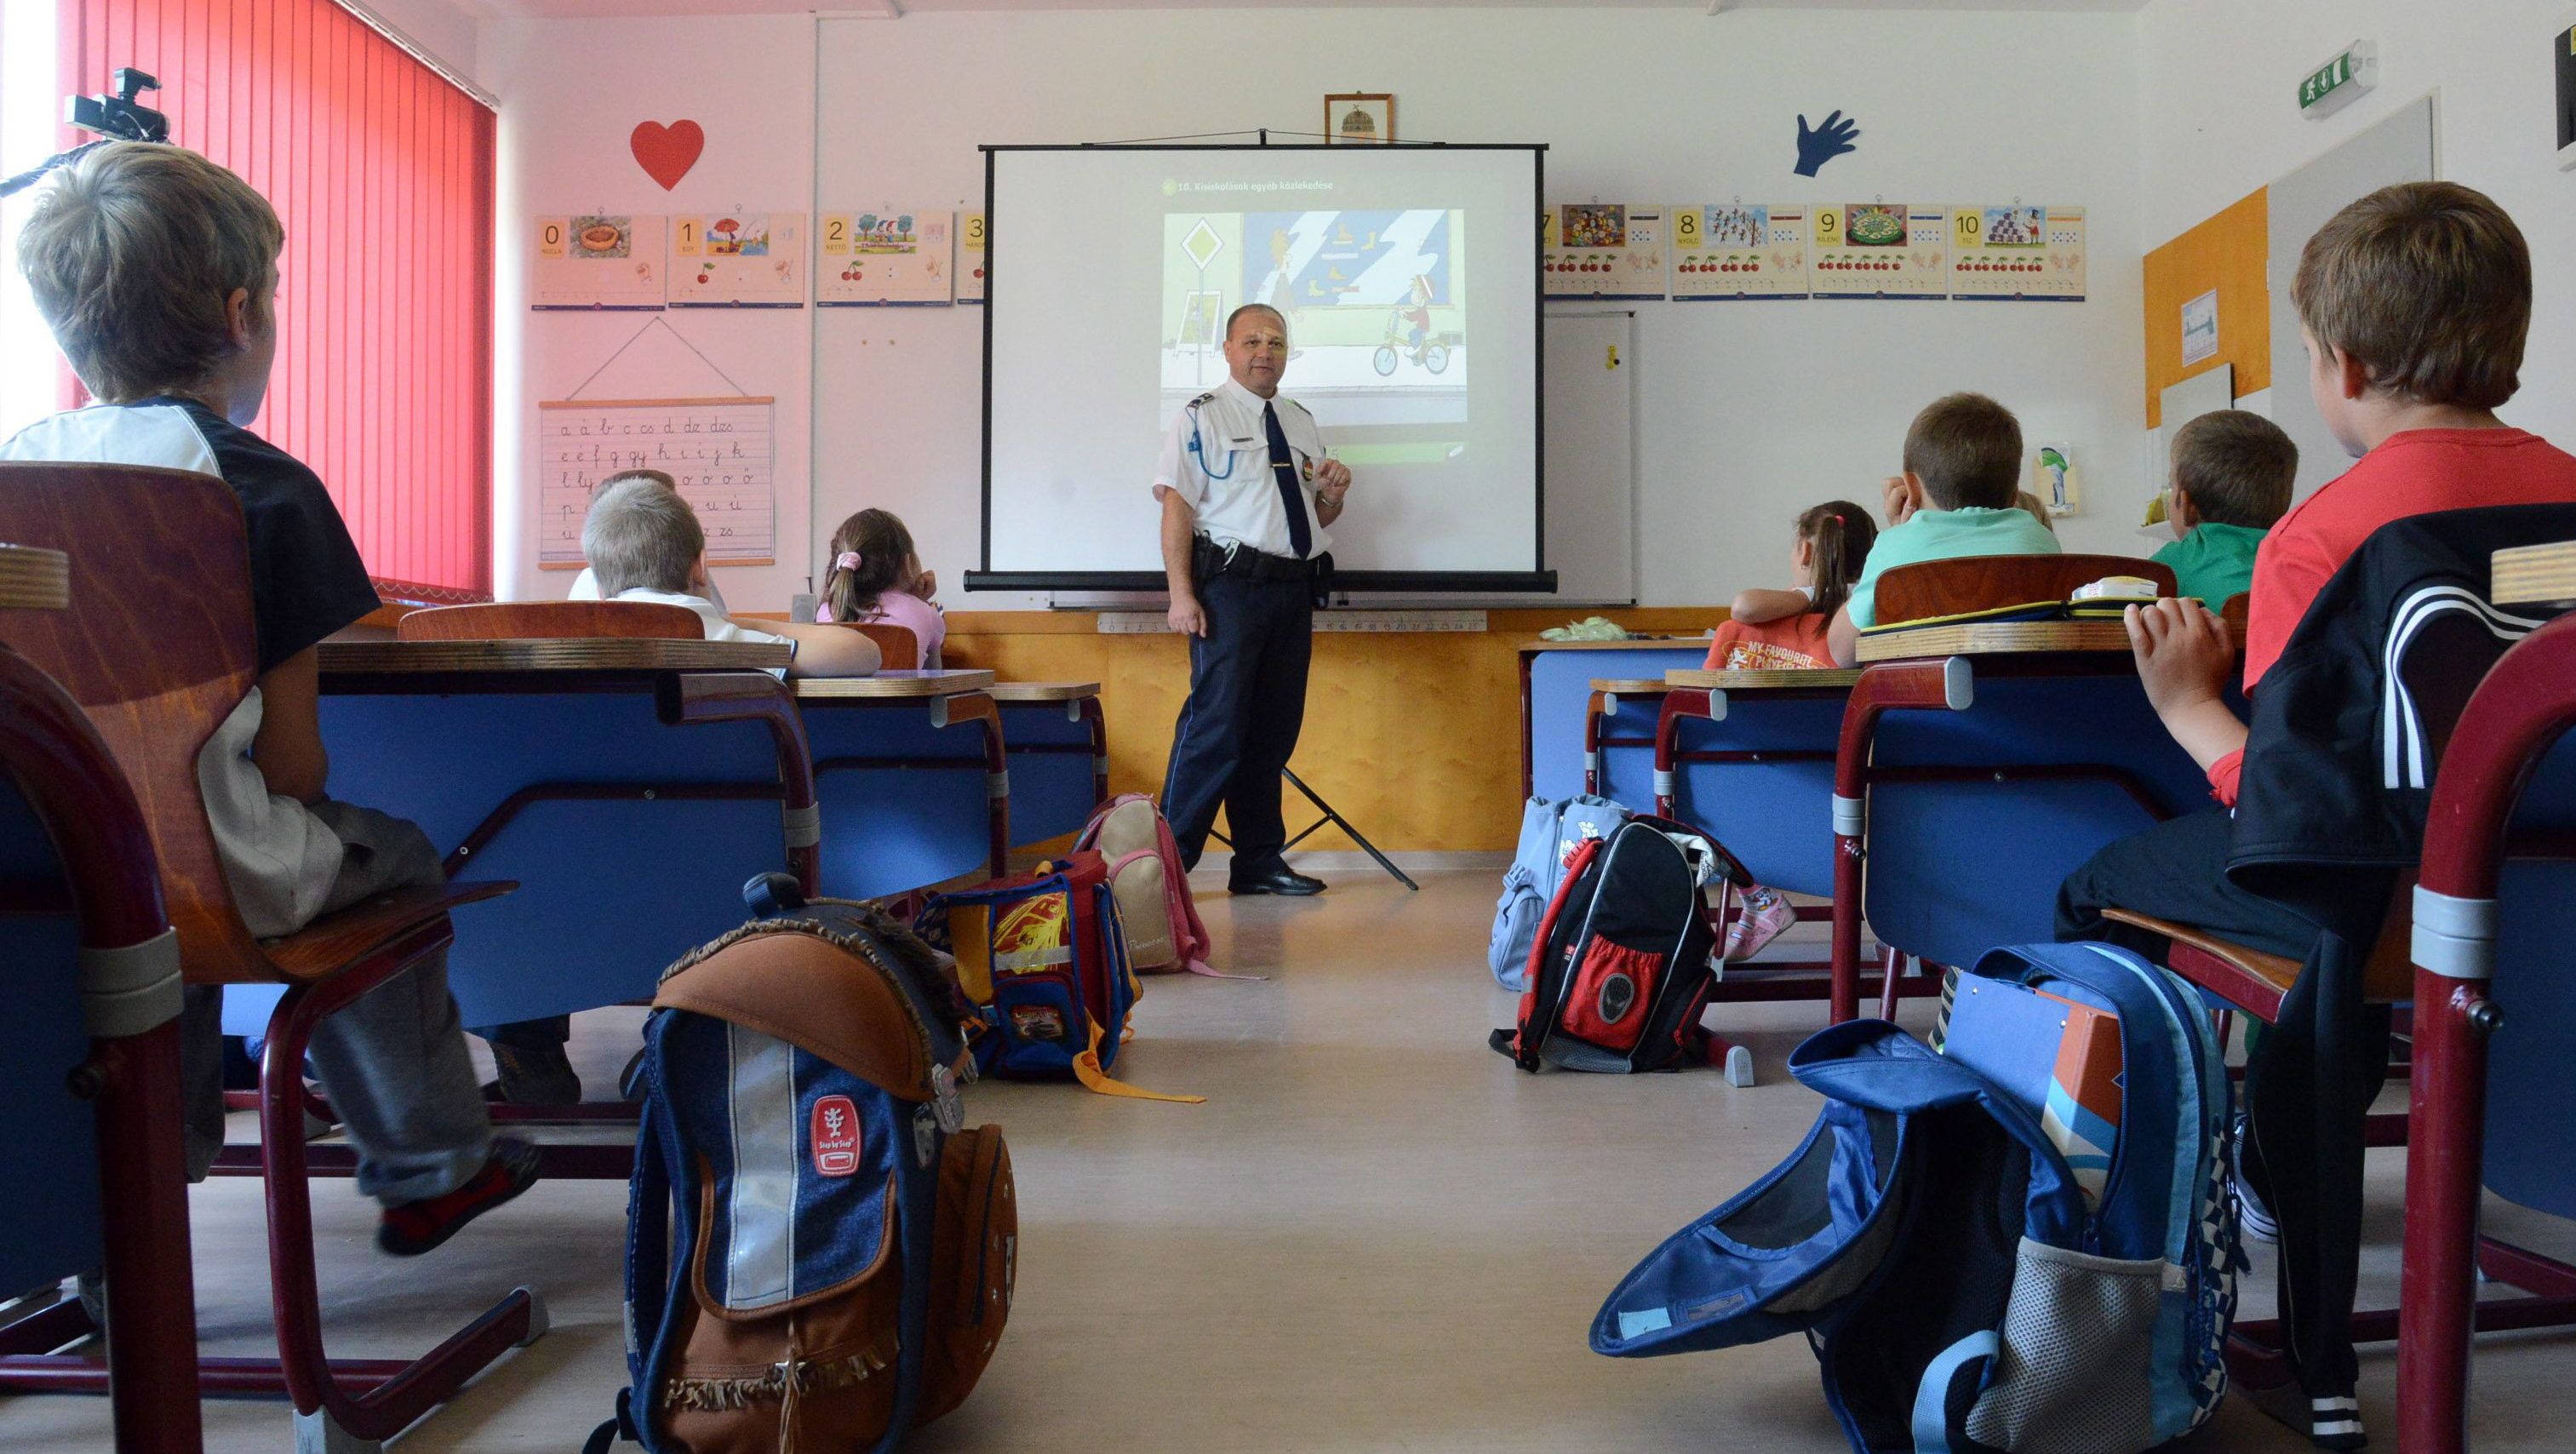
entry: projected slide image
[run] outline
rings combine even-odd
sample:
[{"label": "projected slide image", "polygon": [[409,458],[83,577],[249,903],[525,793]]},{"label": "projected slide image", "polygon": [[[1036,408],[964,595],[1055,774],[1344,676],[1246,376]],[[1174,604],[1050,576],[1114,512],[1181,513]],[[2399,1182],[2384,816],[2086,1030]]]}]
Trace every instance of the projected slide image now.
[{"label": "projected slide image", "polygon": [[1244,302],[1267,304],[1287,320],[1292,353],[1284,387],[1297,397],[1346,399],[1361,406],[1339,416],[1352,423],[1428,423],[1463,420],[1469,354],[1462,214],[1443,209],[1219,213],[1194,211],[1166,214],[1164,231],[1162,387],[1166,395],[1185,398],[1226,379],[1221,320]]}]

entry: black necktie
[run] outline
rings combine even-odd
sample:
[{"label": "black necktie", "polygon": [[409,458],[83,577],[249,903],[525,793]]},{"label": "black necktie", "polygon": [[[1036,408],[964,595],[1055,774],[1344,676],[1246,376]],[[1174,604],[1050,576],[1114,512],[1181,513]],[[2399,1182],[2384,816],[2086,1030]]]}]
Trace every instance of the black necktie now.
[{"label": "black necktie", "polygon": [[1309,556],[1312,542],[1304,495],[1297,478],[1295,462],[1272,403],[1265,402],[1264,422],[1273,474],[1283,501],[1294,555],[1301,561]]}]

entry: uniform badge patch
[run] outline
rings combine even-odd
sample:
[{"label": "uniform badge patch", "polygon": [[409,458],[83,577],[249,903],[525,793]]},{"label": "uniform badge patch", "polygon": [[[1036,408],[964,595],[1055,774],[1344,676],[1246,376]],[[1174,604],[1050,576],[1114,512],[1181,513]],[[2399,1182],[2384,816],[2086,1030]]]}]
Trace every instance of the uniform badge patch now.
[{"label": "uniform badge patch", "polygon": [[1301,465],[1303,478],[1306,482],[1311,483],[1315,472],[1314,463],[1311,458],[1303,461]]}]

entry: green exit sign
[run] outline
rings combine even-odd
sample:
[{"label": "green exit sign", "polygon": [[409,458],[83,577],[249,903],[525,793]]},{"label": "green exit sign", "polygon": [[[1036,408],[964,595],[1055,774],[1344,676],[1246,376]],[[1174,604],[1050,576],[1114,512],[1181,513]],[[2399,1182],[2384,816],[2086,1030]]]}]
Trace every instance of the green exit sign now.
[{"label": "green exit sign", "polygon": [[2374,88],[2378,78],[2378,60],[2375,42],[2357,41],[2301,79],[2298,88],[2298,104],[2303,115],[2314,118],[2333,114],[2358,96]]}]

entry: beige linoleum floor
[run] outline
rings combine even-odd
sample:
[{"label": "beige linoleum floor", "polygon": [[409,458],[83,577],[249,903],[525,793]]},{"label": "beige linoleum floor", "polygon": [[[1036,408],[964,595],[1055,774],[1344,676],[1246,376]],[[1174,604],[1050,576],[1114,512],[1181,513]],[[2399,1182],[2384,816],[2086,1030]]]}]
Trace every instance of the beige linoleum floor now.
[{"label": "beige linoleum floor", "polygon": [[[1638,1451],[1827,1454],[1844,1448],[1801,1342],[1636,1363],[1600,1359],[1584,1345],[1589,1321],[1612,1283],[1655,1243],[1786,1155],[1814,1115],[1815,1098],[1783,1075],[1783,1057],[1822,1016],[1813,1004],[1728,1008],[1723,1022],[1756,1053],[1761,1084],[1737,1090],[1709,1071],[1636,1078],[1521,1075],[1483,1043],[1512,1007],[1481,967],[1495,874],[1430,873],[1417,896],[1374,874],[1345,873],[1320,901],[1203,899],[1224,965],[1271,972],[1266,982],[1153,981],[1123,1073],[1142,1086],[1208,1095],[1199,1108],[1113,1100],[1058,1086],[982,1085],[969,1092],[969,1115],[1008,1128],[1023,1206],[1021,1275],[1010,1331],[975,1398],[915,1441],[921,1451]],[[340,1182],[316,1196],[334,1348],[361,1357],[414,1354],[515,1283],[543,1288],[554,1329],[400,1439],[401,1451],[570,1451],[605,1412],[624,1374],[618,1319],[623,1183],[546,1183],[425,1259],[397,1263],[371,1249],[372,1210]],[[267,1300],[256,1184],[235,1179],[201,1187],[194,1198],[201,1320],[211,1352],[254,1353],[267,1346]],[[2576,1334],[2486,1343],[2479,1358],[2479,1450],[2561,1451],[2576,1444]],[[106,1449],[102,1403],[50,1396],[0,1401],[0,1450]],[[2393,1295],[2402,1152],[2374,1153],[2366,1302]],[[209,1449],[270,1452],[292,1447],[282,1405],[229,1401],[209,1406]],[[586,1077],[603,1090],[632,1046],[632,1012],[585,1015],[575,1048]],[[2233,1399],[2196,1449],[2291,1452],[2307,1445]],[[2365,1411],[2390,1449],[2392,1354],[2366,1356]],[[2567,1224],[2500,1214],[2497,1223],[2564,1257],[2576,1252]],[[2259,1257],[2248,1308],[2269,1309],[2269,1263]]]}]

